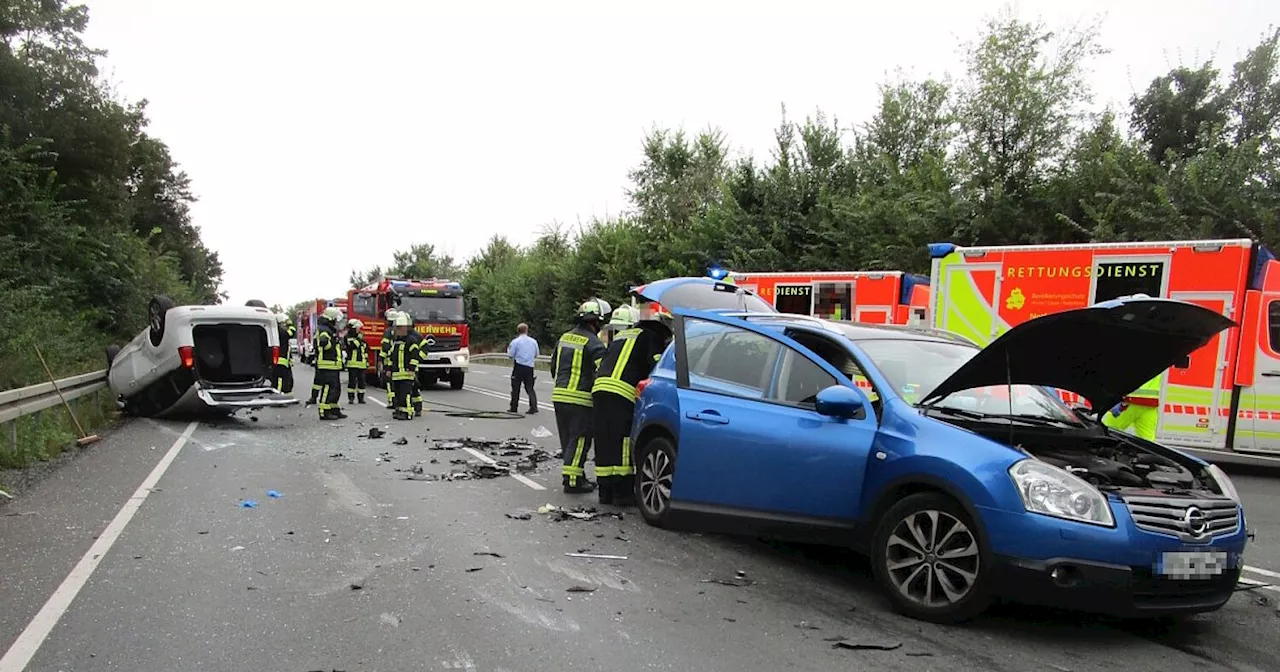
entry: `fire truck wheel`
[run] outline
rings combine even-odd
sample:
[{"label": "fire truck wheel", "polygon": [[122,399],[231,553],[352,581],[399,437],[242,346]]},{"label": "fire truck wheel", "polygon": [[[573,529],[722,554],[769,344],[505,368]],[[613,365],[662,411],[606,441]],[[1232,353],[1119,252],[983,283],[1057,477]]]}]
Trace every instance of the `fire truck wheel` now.
[{"label": "fire truck wheel", "polygon": [[460,390],[464,388],[465,372],[458,370],[456,370],[450,373],[450,388],[453,390]]},{"label": "fire truck wheel", "polygon": [[166,313],[176,305],[169,297],[163,295],[157,295],[151,299],[148,306],[149,322],[149,336],[152,346],[159,346],[164,335]]}]

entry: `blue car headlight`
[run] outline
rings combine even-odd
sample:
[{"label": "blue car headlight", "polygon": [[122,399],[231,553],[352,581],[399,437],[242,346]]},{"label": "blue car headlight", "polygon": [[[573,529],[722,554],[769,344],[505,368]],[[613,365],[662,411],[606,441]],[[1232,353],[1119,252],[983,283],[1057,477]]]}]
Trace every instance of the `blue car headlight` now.
[{"label": "blue car headlight", "polygon": [[1216,482],[1222,494],[1238,503],[1241,503],[1240,496],[1232,481],[1222,469],[1216,465],[1211,464],[1207,467],[1207,471]]},{"label": "blue car headlight", "polygon": [[1115,522],[1106,497],[1091,484],[1060,468],[1038,460],[1029,458],[1020,461],[1011,466],[1008,471],[1023,501],[1026,511],[1068,520],[1109,527],[1114,527]]}]

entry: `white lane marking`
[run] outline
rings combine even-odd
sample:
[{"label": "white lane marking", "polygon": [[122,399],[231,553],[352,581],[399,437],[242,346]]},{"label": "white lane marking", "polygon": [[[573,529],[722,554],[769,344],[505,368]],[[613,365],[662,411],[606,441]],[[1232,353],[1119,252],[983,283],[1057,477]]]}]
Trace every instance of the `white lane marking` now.
[{"label": "white lane marking", "polygon": [[[518,481],[535,490],[547,490],[544,486],[520,474],[512,473],[511,477]],[[496,460],[478,451],[468,447],[464,447],[463,449],[488,464],[492,465],[496,464]],[[374,402],[386,408],[387,404],[375,398],[371,398]]]},{"label": "white lane marking", "polygon": [[1240,578],[1237,583],[1252,587],[1256,587],[1259,589],[1280,593],[1280,587],[1246,578]]},{"label": "white lane marking", "polygon": [[147,498],[153,488],[172,463],[198,426],[199,422],[191,422],[100,535],[0,660],[0,672],[22,672],[32,659],[110,549]]},{"label": "white lane marking", "polygon": [[[535,490],[541,491],[547,488],[521,474],[515,473],[510,473],[511,477],[520,482]],[[469,447],[463,447],[463,449],[477,458],[491,465],[496,464],[496,460],[485,454],[479,451]]]},{"label": "white lane marking", "polygon": [[[505,400],[509,400],[509,395],[497,391],[471,386],[464,386],[464,389],[484,395]],[[553,411],[554,407],[549,403],[539,402],[538,407],[544,410]]]},{"label": "white lane marking", "polygon": [[1251,566],[1244,566],[1244,571],[1276,579],[1280,579],[1280,572],[1276,572]]}]

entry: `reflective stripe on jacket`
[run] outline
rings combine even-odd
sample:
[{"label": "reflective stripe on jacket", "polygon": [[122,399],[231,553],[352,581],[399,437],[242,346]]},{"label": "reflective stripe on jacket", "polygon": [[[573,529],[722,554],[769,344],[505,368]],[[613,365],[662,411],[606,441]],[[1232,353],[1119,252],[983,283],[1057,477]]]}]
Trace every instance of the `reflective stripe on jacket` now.
[{"label": "reflective stripe on jacket", "polygon": [[342,370],[342,354],[338,341],[331,328],[322,325],[315,338],[316,370]]},{"label": "reflective stripe on jacket", "polygon": [[590,407],[592,403],[591,392],[597,369],[606,349],[596,334],[583,324],[561,336],[552,357],[551,367],[555,380],[552,395],[552,401]]},{"label": "reflective stripe on jacket", "polygon": [[662,339],[652,331],[640,328],[633,328],[616,333],[600,363],[592,388],[592,392],[612,392],[634,403],[637,397],[636,387],[639,382],[648,376],[663,348]]},{"label": "reflective stripe on jacket", "polygon": [[367,355],[367,345],[362,336],[358,332],[354,334],[349,333],[345,339],[346,363],[347,368],[363,369],[367,367],[368,360]]}]

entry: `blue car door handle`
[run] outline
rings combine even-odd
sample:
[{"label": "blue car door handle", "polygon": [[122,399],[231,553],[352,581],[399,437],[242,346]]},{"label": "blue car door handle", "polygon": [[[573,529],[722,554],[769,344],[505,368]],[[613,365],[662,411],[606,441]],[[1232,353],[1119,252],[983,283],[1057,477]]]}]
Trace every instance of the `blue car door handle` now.
[{"label": "blue car door handle", "polygon": [[690,412],[686,413],[686,418],[709,423],[724,425],[729,424],[729,419],[722,416],[717,411],[705,410],[700,413]]}]

